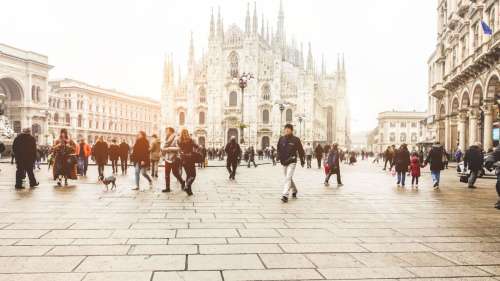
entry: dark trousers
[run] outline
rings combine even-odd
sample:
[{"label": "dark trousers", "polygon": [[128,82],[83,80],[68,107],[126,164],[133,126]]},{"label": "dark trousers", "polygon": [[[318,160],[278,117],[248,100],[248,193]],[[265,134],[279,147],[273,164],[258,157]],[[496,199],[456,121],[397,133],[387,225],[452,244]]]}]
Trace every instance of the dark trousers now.
[{"label": "dark trousers", "polygon": [[418,185],[419,177],[417,176],[412,176],[412,186],[414,184]]},{"label": "dark trousers", "polygon": [[249,159],[249,160],[247,164],[247,167],[250,168],[252,162],[255,168],[256,166],[257,168],[257,165],[254,159],[253,158]]},{"label": "dark trousers", "polygon": [[182,165],[183,168],[186,173],[186,181],[187,188],[191,188],[192,185],[196,177],[196,170],[195,163],[190,161],[185,161]]},{"label": "dark trousers", "polygon": [[78,160],[79,160],[78,167],[80,175],[81,175],[85,176],[87,172],[88,166],[88,157],[82,156],[80,156]]},{"label": "dark trousers", "polygon": [[331,175],[336,174],[337,179],[337,183],[340,184],[342,184],[341,180],[340,169],[331,169],[329,174],[326,176],[325,181],[327,183],[328,183],[331,176]]},{"label": "dark trousers", "polygon": [[29,180],[29,182],[30,186],[35,185],[37,182],[33,172],[33,166],[31,165],[26,165],[30,167],[24,167],[18,164],[16,166],[16,187],[20,187],[22,186],[22,182],[26,175],[27,173]]},{"label": "dark trousers", "polygon": [[235,177],[236,172],[238,165],[238,160],[236,159],[230,159],[228,158],[226,163],[226,167],[230,175],[230,178],[234,179]]},{"label": "dark trousers", "polygon": [[321,162],[322,158],[320,157],[316,157],[317,159],[317,161],[318,169],[322,168],[321,167]]},{"label": "dark trousers", "polygon": [[118,172],[118,160],[111,160],[112,170],[113,174],[114,174]]},{"label": "dark trousers", "polygon": [[500,174],[497,175],[496,190],[498,195],[500,198]]},{"label": "dark trousers", "polygon": [[387,167],[387,163],[389,163],[390,167],[389,167],[391,170],[392,166],[392,161],[390,159],[386,158],[384,164],[384,169],[385,171]]},{"label": "dark trousers", "polygon": [[98,170],[99,179],[103,179],[104,177],[104,169],[105,165],[103,164],[99,164],[99,163],[97,164]]},{"label": "dark trousers", "polygon": [[166,189],[170,189],[170,174],[172,173],[177,180],[182,184],[184,184],[184,181],[181,176],[179,166],[179,162],[177,161],[172,162],[174,163],[170,163],[166,161],[165,162],[165,179]]},{"label": "dark trousers", "polygon": [[120,157],[121,170],[123,174],[126,174],[128,167],[128,157]]},{"label": "dark trousers", "polygon": [[312,164],[311,165],[312,159],[312,155],[307,155],[306,158],[307,168],[311,168]]}]

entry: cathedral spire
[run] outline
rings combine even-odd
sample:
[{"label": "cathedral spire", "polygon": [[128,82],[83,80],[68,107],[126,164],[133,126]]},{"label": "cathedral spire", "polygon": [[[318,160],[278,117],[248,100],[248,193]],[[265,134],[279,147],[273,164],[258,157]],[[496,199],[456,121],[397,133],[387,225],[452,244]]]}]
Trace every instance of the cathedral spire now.
[{"label": "cathedral spire", "polygon": [[260,33],[262,34],[260,34],[262,38],[265,38],[265,31],[264,18],[264,14],[262,11],[261,24],[261,31]]},{"label": "cathedral spire", "polygon": [[337,75],[340,75],[341,69],[340,58],[340,54],[337,54]]},{"label": "cathedral spire", "polygon": [[322,76],[325,76],[326,74],[326,66],[324,56],[324,54],[322,54],[321,68],[321,72]]},{"label": "cathedral spire", "polygon": [[250,34],[250,14],[249,9],[250,9],[249,5],[250,5],[247,1],[247,6],[245,22],[245,32],[247,35]]},{"label": "cathedral spire", "polygon": [[213,6],[211,9],[210,27],[209,39],[214,39],[215,35],[215,28],[214,21]]},{"label": "cathedral spire", "polygon": [[308,45],[309,49],[308,52],[307,63],[307,67],[306,69],[308,73],[313,73],[314,67],[314,65],[312,53],[311,43],[309,41]]},{"label": "cathedral spire", "polygon": [[220,6],[218,8],[217,26],[217,35],[218,39],[222,39],[223,37],[223,25],[221,17]]},{"label": "cathedral spire", "polygon": [[266,34],[265,38],[268,43],[270,42],[269,39],[270,41],[269,28],[269,21],[267,21]]},{"label": "cathedral spire", "polygon": [[178,68],[178,84],[179,88],[182,82],[181,67],[179,63]]},{"label": "cathedral spire", "polygon": [[303,70],[304,65],[304,61],[303,48],[303,44],[301,41],[300,46],[300,51],[299,64]]},{"label": "cathedral spire", "polygon": [[252,32],[255,36],[257,34],[258,30],[258,22],[257,13],[256,2],[254,2],[254,6],[253,19],[253,28]]},{"label": "cathedral spire", "polygon": [[279,11],[277,28],[277,32],[276,36],[278,40],[284,40],[284,18],[283,5],[282,0],[280,0],[280,6]]},{"label": "cathedral spire", "polygon": [[190,37],[189,55],[188,62],[188,68],[190,73],[193,72],[194,68],[195,61],[194,46],[193,36],[193,32],[191,30]]}]

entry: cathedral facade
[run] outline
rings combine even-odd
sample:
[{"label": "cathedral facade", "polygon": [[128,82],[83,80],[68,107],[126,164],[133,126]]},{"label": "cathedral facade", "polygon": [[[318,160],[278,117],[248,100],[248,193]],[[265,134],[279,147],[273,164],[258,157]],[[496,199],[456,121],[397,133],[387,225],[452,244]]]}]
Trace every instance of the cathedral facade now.
[{"label": "cathedral facade", "polygon": [[[324,58],[321,63],[321,69],[317,70],[310,43],[305,60],[302,45],[286,39],[283,8],[280,4],[276,30],[270,30],[269,24],[265,24],[262,17],[260,23],[254,6],[252,17],[248,7],[243,30],[235,24],[225,27],[219,10],[216,20],[212,11],[209,26],[208,51],[202,55],[200,59],[196,59],[192,34],[187,65],[187,74],[175,73],[171,56],[165,60],[162,93],[162,125],[188,129],[192,134],[194,139],[208,147],[221,147],[234,135],[245,147],[250,145],[259,149],[271,146],[275,146],[284,124],[291,123],[295,128],[295,134],[311,144],[337,142],[342,147],[349,148],[349,109],[346,91],[346,75],[343,57],[337,59],[337,69],[335,73],[327,73]],[[248,78],[243,89],[241,81],[242,76]]]}]

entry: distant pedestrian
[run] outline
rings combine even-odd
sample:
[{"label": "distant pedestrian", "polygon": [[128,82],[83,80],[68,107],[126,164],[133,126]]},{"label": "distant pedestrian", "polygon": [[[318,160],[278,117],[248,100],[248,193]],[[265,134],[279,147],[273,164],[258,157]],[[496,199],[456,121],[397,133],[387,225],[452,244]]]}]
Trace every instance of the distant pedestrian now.
[{"label": "distant pedestrian", "polygon": [[135,170],[135,187],[131,189],[134,190],[146,191],[140,187],[140,176],[142,175],[148,181],[149,185],[149,189],[153,189],[153,182],[149,175],[148,175],[147,171],[150,166],[150,145],[146,137],[146,133],[144,131],[140,131],[137,136],[132,152],[131,156],[131,160],[134,164]]},{"label": "distant pedestrian", "polygon": [[128,166],[128,160],[130,152],[130,147],[128,143],[123,139],[119,146],[120,154],[119,159],[120,157],[120,161],[121,169],[122,174],[127,174]]},{"label": "distant pedestrian", "polygon": [[410,165],[410,155],[406,144],[402,144],[399,149],[395,152],[394,163],[397,175],[397,186],[405,187],[405,182],[406,174]]},{"label": "distant pedestrian", "polygon": [[76,153],[78,164],[78,173],[82,176],[86,176],[88,167],[88,159],[91,154],[91,147],[87,144],[83,138],[81,138],[79,143],[76,147]]},{"label": "distant pedestrian", "polygon": [[307,168],[311,168],[312,167],[312,163],[313,151],[314,153],[313,148],[310,143],[307,143],[305,149],[304,147],[305,152],[306,162]]},{"label": "distant pedestrian", "polygon": [[186,186],[185,191],[189,196],[193,195],[192,188],[192,184],[194,183],[196,176],[196,170],[195,163],[196,161],[195,156],[195,152],[198,147],[189,134],[189,131],[186,129],[182,129],[178,142],[178,146],[180,150],[181,159],[183,168],[186,173]]},{"label": "distant pedestrian", "polygon": [[318,169],[322,168],[321,167],[321,164],[324,152],[324,151],[321,145],[319,144],[318,144],[315,149],[315,159],[316,157]]},{"label": "distant pedestrian", "polygon": [[257,167],[257,165],[255,161],[255,151],[253,147],[254,146],[249,146],[247,150],[247,167],[250,168],[252,163],[255,168]]},{"label": "distant pedestrian", "polygon": [[343,185],[341,180],[340,167],[340,154],[338,148],[338,144],[334,143],[332,146],[329,153],[328,153],[326,162],[328,168],[328,172],[326,176],[324,184],[325,186],[329,186],[329,180],[331,176],[331,175],[336,174],[337,184],[339,187]]},{"label": "distant pedestrian", "polygon": [[424,167],[425,166],[430,163],[431,178],[432,176],[434,190],[435,189],[439,189],[440,181],[440,174],[441,172],[444,168],[443,157],[444,159],[444,151],[440,143],[439,142],[435,142],[430,150],[424,163]]},{"label": "distant pedestrian", "polygon": [[33,171],[34,167],[34,163],[36,158],[36,139],[31,135],[31,131],[28,127],[15,137],[13,142],[12,149],[14,153],[16,162],[16,172],[15,179],[16,177],[15,189],[24,189],[22,182],[26,175],[28,175],[30,188],[36,188],[39,184],[36,179]]},{"label": "distant pedestrian", "polygon": [[62,181],[64,178],[64,185],[67,186],[68,184],[68,179],[77,179],[77,161],[75,151],[76,153],[76,145],[70,138],[66,129],[61,129],[59,138],[56,141],[53,147],[54,155],[55,155],[53,173],[54,179],[57,180],[57,185],[60,186],[62,185]]},{"label": "distant pedestrian", "polygon": [[235,136],[232,136],[228,144],[226,145],[225,150],[227,156],[226,161],[226,167],[228,171],[230,180],[235,180],[235,176],[239,161],[240,161],[241,156],[242,152],[240,146],[237,142]]},{"label": "distant pedestrian", "polygon": [[117,142],[114,138],[109,146],[108,152],[109,156],[109,159],[111,163],[112,168],[112,172],[113,174],[117,174],[118,172],[118,161],[120,154],[120,148]]},{"label": "distant pedestrian", "polygon": [[481,148],[481,143],[475,143],[469,147],[465,154],[464,159],[464,170],[469,169],[470,172],[468,180],[468,188],[476,188],[474,184],[479,175],[480,171],[482,171],[484,162],[484,156],[483,152]]},{"label": "distant pedestrian", "polygon": [[150,147],[150,151],[151,171],[151,175],[154,179],[158,177],[158,169],[159,161],[161,157],[161,144],[160,140],[155,133],[154,135],[153,133]]},{"label": "distant pedestrian", "polygon": [[293,135],[293,125],[287,123],[284,128],[284,135],[280,137],[278,142],[277,151],[280,161],[281,165],[283,166],[284,178],[284,187],[281,200],[285,203],[288,202],[288,198],[291,192],[292,197],[296,198],[298,190],[293,180],[293,177],[297,163],[297,153],[300,160],[302,168],[305,164],[305,154],[301,142],[299,138]]}]

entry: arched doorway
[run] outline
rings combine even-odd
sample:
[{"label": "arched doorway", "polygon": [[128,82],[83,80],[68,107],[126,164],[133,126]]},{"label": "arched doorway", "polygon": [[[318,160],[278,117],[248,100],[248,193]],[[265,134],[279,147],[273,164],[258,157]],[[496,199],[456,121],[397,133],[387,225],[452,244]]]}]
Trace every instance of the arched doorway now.
[{"label": "arched doorway", "polygon": [[12,107],[12,105],[21,105],[23,98],[23,91],[21,85],[15,80],[11,78],[2,78],[0,81],[0,99],[4,101],[4,104],[1,106],[0,111],[2,111],[2,115],[6,116],[9,120],[10,124],[13,128],[15,133],[20,133],[21,129],[21,106],[16,106]]},{"label": "arched doorway", "polygon": [[237,142],[239,142],[238,137],[238,129],[234,128],[230,128],[229,130],[228,128],[227,135],[227,141],[228,143],[233,136],[235,137]]},{"label": "arched doorway", "polygon": [[261,140],[261,149],[263,150],[269,147],[270,145],[270,140],[268,136],[263,136]]}]

